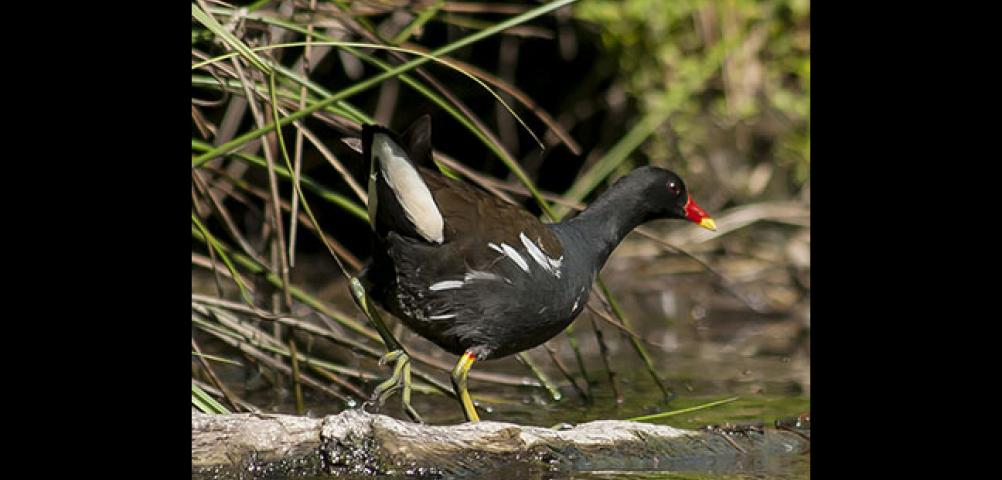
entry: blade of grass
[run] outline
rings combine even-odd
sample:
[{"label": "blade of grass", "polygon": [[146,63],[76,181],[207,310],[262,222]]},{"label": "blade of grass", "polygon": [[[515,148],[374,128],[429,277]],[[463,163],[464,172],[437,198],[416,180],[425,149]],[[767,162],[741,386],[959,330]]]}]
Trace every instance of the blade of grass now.
[{"label": "blade of grass", "polygon": [[724,399],[690,407],[671,411],[636,417],[628,418],[627,421],[646,421],[660,419],[706,409],[714,407],[735,401],[739,399],[739,397],[732,397]]},{"label": "blade of grass", "polygon": [[[628,338],[635,351],[641,358],[646,368],[653,379],[664,396],[664,402],[669,402],[675,395],[673,391],[665,385],[658,374],[648,353],[635,335],[623,335]],[[608,302],[611,309],[627,329],[629,329],[627,318],[610,292],[603,282],[599,281],[598,283]]]},{"label": "blade of grass", "polygon": [[[305,211],[314,225],[316,233],[320,236],[338,266],[346,278],[351,278],[340,259],[328,241],[323,231],[320,227],[307,203],[300,187],[299,174],[293,176],[294,191],[292,200],[301,199]],[[273,70],[269,76],[269,88],[271,99],[272,115],[280,151],[289,171],[294,170],[289,157],[279,121],[280,120],[278,103],[275,93],[275,74]],[[304,410],[297,351],[294,336],[294,332],[290,330],[286,338],[290,354],[290,359],[294,384],[297,414],[301,414]],[[297,224],[295,215],[296,203],[293,204],[290,221],[292,229]],[[289,298],[287,278],[285,284],[286,304],[291,310],[291,296]],[[288,255],[293,256],[294,237],[290,237],[290,248]],[[281,216],[281,206],[276,198],[276,215]],[[274,172],[273,165],[269,164],[269,178],[273,178]],[[278,223],[279,229],[282,223]]]},{"label": "blade of grass", "polygon": [[[217,397],[223,395],[216,388],[203,382],[193,379],[192,380],[195,384],[206,392]],[[261,409],[250,403],[237,397],[238,405],[245,411],[253,413],[260,413]]]},{"label": "blade of grass", "polygon": [[[418,67],[414,69],[418,75],[445,97],[446,102],[439,102],[436,95],[432,95],[430,91],[426,93],[423,87],[417,87],[418,83],[408,84],[422,92],[427,97],[438,104],[483,141],[510,169],[521,170],[517,163],[513,160],[499,140],[476,114],[457,96],[423,68]],[[342,22],[348,29],[373,43],[383,43],[376,31],[371,25],[363,25],[355,21],[353,16],[347,15],[342,18]],[[542,143],[535,134],[507,105],[507,104],[491,90],[492,95],[507,109],[532,136],[540,146],[544,148]],[[403,62],[408,60],[398,52],[390,50],[390,55]],[[381,68],[388,69],[374,57],[371,61]],[[479,83],[486,88],[480,81],[474,78]],[[338,4],[344,10],[343,4]],[[461,73],[470,76],[465,71]]]},{"label": "blade of grass", "polygon": [[192,392],[191,396],[193,405],[201,411],[208,414],[227,414],[231,412],[224,407],[224,406],[199,387],[193,380],[192,387]]},{"label": "blade of grass", "polygon": [[[287,344],[290,354],[289,355],[294,385],[294,394],[296,410],[296,415],[302,415],[305,410],[302,388],[302,375],[300,371],[299,361],[299,357],[293,331],[288,329],[286,334],[287,340]],[[343,388],[344,384],[338,382]]]},{"label": "blade of grass", "polygon": [[250,294],[241,276],[221,243],[210,234],[195,214],[196,213],[192,212],[193,234],[197,231],[200,235],[202,240],[207,243],[208,248],[214,249],[216,253],[221,258],[229,271],[233,280],[238,288],[244,301],[250,305],[253,305],[253,298]]},{"label": "blade of grass", "polygon": [[[232,279],[232,274],[224,267],[220,267],[216,262],[212,261],[209,257],[192,252],[191,257],[191,261],[192,265],[198,266],[211,271],[215,274],[217,274],[221,277]],[[255,291],[248,285],[248,290],[252,293]]]},{"label": "blade of grass", "polygon": [[[647,114],[638,122],[594,165],[578,179],[564,195],[565,199],[572,202],[581,202],[596,187],[603,181],[621,164],[625,161],[634,150],[638,147],[662,124],[666,121],[673,111],[669,110],[660,110]],[[569,207],[559,206],[555,208],[558,216],[562,217],[570,211]]]},{"label": "blade of grass", "polygon": [[[313,309],[333,319],[343,326],[374,341],[382,343],[377,334],[340,312],[324,304],[295,286],[290,285],[289,290],[292,297]],[[232,259],[253,274],[264,275],[265,279],[276,288],[281,288],[281,281],[279,277],[252,259],[235,252],[230,252],[228,248],[217,242],[220,249],[232,254]],[[206,237],[197,229],[192,227],[192,237],[204,243]]]},{"label": "blade of grass", "polygon": [[[239,350],[253,360],[283,374],[291,376],[291,369],[287,366],[263,352],[251,343],[253,341],[238,334],[236,339],[231,335],[226,335],[217,328],[203,328],[209,323],[193,313],[191,322],[204,331],[211,334],[230,346]],[[356,402],[349,397],[328,387],[310,376],[302,373],[301,377],[304,384],[340,400],[347,405],[352,405]],[[283,354],[282,349],[274,347],[265,348],[279,355]]]},{"label": "blade of grass", "polygon": [[343,165],[335,156],[311,130],[300,125],[296,122],[299,131],[312,143],[314,147],[341,176],[341,177],[360,200],[363,204],[363,206],[367,206],[368,199],[366,193]]},{"label": "blade of grass", "polygon": [[[269,201],[272,225],[275,230],[274,240],[277,244],[277,265],[273,265],[273,269],[278,271],[282,280],[281,287],[285,308],[291,308],[291,297],[288,290],[289,282],[289,268],[288,259],[286,255],[284,225],[282,218],[278,188],[278,182],[275,170],[274,154],[268,140],[264,138],[260,145],[265,154],[267,176],[271,197]],[[250,94],[249,83],[249,77],[245,75],[238,59],[234,58],[232,62],[237,74],[244,86],[245,96],[255,122],[259,127],[265,124],[265,117],[256,99]],[[278,130],[278,140],[281,140],[280,130]]]},{"label": "blade of grass", "polygon": [[591,315],[590,319],[594,330],[596,341],[599,347],[600,354],[607,373],[610,384],[613,390],[615,403],[619,405],[623,403],[624,399],[618,383],[617,374],[612,365],[609,355],[609,349],[604,339],[604,336],[595,319],[595,315]]},{"label": "blade of grass", "polygon": [[588,402],[589,398],[585,390],[580,387],[577,382],[563,363],[559,358],[555,349],[544,342],[543,346],[549,357],[561,373],[568,381],[579,396],[583,401]]},{"label": "blade of grass", "polygon": [[[236,303],[192,293],[192,300],[198,303],[215,306],[253,315],[262,320],[278,322],[295,328],[301,331],[327,339],[339,345],[361,353],[375,360],[379,360],[385,353],[355,340],[347,336],[337,335],[320,327],[289,317],[269,317],[261,316],[259,312]],[[450,387],[439,381],[422,370],[415,369],[414,373],[417,377],[443,391],[451,391]],[[417,358],[413,359],[443,371],[451,370],[450,366],[439,366]],[[488,377],[484,377],[479,380],[498,383]],[[511,384],[521,385],[516,382]],[[475,378],[472,374],[470,378]]]},{"label": "blade of grass", "polygon": [[[239,93],[244,84],[238,79],[234,78],[224,79],[211,76],[191,75],[191,84],[198,87],[218,89],[226,93]],[[339,102],[333,105],[326,106],[319,111],[312,113],[315,118],[323,119],[323,113],[331,113],[356,124],[365,122],[368,117],[348,102]],[[279,89],[279,96],[290,101],[298,101],[299,95],[291,90]],[[264,96],[262,92],[266,91],[267,86],[253,84],[250,89]],[[248,149],[244,149],[244,153],[255,153]],[[245,100],[241,95],[235,99]],[[311,96],[310,100],[316,102],[315,98]],[[225,137],[219,136],[220,142]]]},{"label": "blade of grass", "polygon": [[209,185],[198,170],[192,170],[192,175],[196,185],[204,196],[208,197],[212,206],[219,216],[231,238],[233,239],[245,254],[260,260],[257,254],[252,248],[249,243],[240,232],[228,211]]},{"label": "blade of grass", "polygon": [[593,397],[591,389],[592,380],[589,375],[575,335],[574,334],[573,325],[569,325],[565,330],[565,334],[574,354],[579,370],[581,373],[585,386],[586,398],[590,401]]},{"label": "blade of grass", "polygon": [[[332,203],[342,208],[347,212],[360,219],[368,223],[368,215],[365,208],[355,203],[349,199],[335,192],[324,187],[319,183],[306,176],[301,176],[301,183],[302,186],[316,194],[323,199]],[[263,158],[252,155],[240,153],[230,154],[261,168],[266,168],[267,163]],[[212,149],[212,145],[192,138],[192,149],[199,151],[208,151]],[[286,179],[291,180],[292,176],[290,172],[282,167],[276,166],[275,173]]]},{"label": "blade of grass", "polygon": [[229,404],[233,407],[234,411],[240,411],[240,407],[236,400],[236,399],[220,380],[203,354],[194,337],[191,338],[193,353],[196,355],[203,370],[208,376],[213,385],[221,392]]},{"label": "blade of grass", "polygon": [[450,1],[445,3],[442,9],[443,11],[473,13],[513,14],[525,12],[529,7],[528,5],[508,3],[492,2],[469,2],[465,1],[461,2]]},{"label": "blade of grass", "polygon": [[193,17],[201,23],[226,44],[231,48],[235,50],[256,68],[265,72],[270,72],[270,66],[254,52],[242,41],[230,32],[213,17],[205,12],[192,2],[191,8]]},{"label": "blade of grass", "polygon": [[[360,372],[308,355],[292,351],[276,338],[267,334],[264,330],[255,327],[248,322],[239,319],[225,310],[210,307],[206,308],[196,308],[199,313],[215,318],[220,321],[222,326],[229,329],[228,333],[232,338],[247,342],[250,346],[291,359],[295,355],[295,362],[309,367],[360,398],[365,398],[368,396],[358,388],[340,377],[340,375],[350,375],[358,378]],[[447,387],[428,375],[420,374],[420,378],[441,391],[447,391]],[[260,316],[260,312],[247,312],[264,320],[268,320]],[[377,374],[368,374],[368,380],[378,378]],[[375,359],[379,358],[381,354],[375,351]],[[294,320],[293,324],[308,325]],[[353,400],[349,399],[349,406],[353,406]]]},{"label": "blade of grass", "polygon": [[435,16],[444,4],[444,0],[437,0],[419,13],[414,20],[394,36],[390,43],[394,45],[398,45],[406,41],[412,34]]},{"label": "blade of grass", "polygon": [[[436,18],[436,21],[466,29],[481,29],[490,26],[490,22],[481,20],[468,16],[446,13]],[[536,38],[550,40],[554,38],[554,34],[551,30],[544,27],[537,27],[528,25],[524,26],[513,27],[503,32],[504,35],[511,36],[531,38]]]},{"label": "blade of grass", "polygon": [[[459,72],[472,80],[494,97],[518,122],[525,129],[541,148],[545,148],[543,143],[536,134],[503,98],[482,80],[475,75],[454,64],[449,60],[440,59],[422,51],[407,48],[360,42],[324,41],[320,42],[293,42],[256,47],[253,51],[265,51],[278,48],[285,48],[305,46],[309,44],[341,47],[355,55],[388,70],[392,67],[374,58],[347,47],[370,48],[412,54],[446,66]],[[277,64],[275,69],[285,76],[313,89],[322,95],[330,95],[324,89]],[[236,52],[216,57],[194,64],[193,68],[205,66],[236,55]],[[467,112],[463,112],[468,119],[473,119],[471,115]],[[486,130],[486,127],[478,126],[479,130]]]},{"label": "blade of grass", "polygon": [[[213,273],[213,278],[218,294],[222,297],[224,290],[220,279],[221,271],[218,267],[218,262],[214,248],[207,248],[207,252],[209,253],[209,258]],[[193,198],[193,214],[197,215],[198,209],[198,205],[194,190],[192,191]]]},{"label": "blade of grass", "polygon": [[[287,124],[311,114],[331,104],[372,87],[382,81],[413,69],[429,61],[428,57],[419,57],[368,79],[356,83],[305,109],[293,113],[283,119],[283,124]],[[499,23],[490,28],[475,33],[433,51],[430,56],[439,57],[493,35],[509,27],[523,23],[533,19],[576,1],[577,0],[556,0],[533,9],[525,13]],[[231,151],[250,140],[257,138],[274,129],[267,125],[245,133],[192,159],[192,166],[196,167],[211,159]]]},{"label": "blade of grass", "polygon": [[[450,68],[456,69],[465,74],[469,73],[491,85],[496,87],[507,93],[523,104],[531,111],[576,155],[580,154],[581,148],[559,124],[527,95],[516,87],[470,64],[450,58],[438,61]],[[266,23],[282,27],[296,32],[328,43],[337,42],[335,38],[319,33],[313,32],[308,28],[304,29],[300,26],[284,20],[262,15],[251,15],[247,17]],[[351,54],[385,69],[390,67],[369,56],[350,48],[351,45],[362,47],[389,49],[385,45],[354,42],[341,42],[342,47]],[[408,44],[403,51],[417,55],[421,54],[430,55],[430,50],[415,44]],[[200,68],[237,53],[233,53],[209,59],[193,64],[192,69]],[[408,83],[414,82],[407,75],[401,75],[401,79]],[[272,48],[270,45],[253,49],[257,51]],[[277,64],[274,68],[282,72],[285,68]],[[294,80],[302,83],[302,79],[290,77]],[[433,98],[429,97],[434,103],[440,103]],[[519,121],[524,126],[525,121]],[[533,131],[529,130],[530,134],[534,135]],[[325,96],[330,94],[321,94]]]},{"label": "blade of grass", "polygon": [[[294,268],[295,264],[296,239],[298,227],[297,217],[299,196],[295,194],[292,198],[290,213],[290,231],[289,252],[290,266]],[[297,191],[299,191],[303,149],[303,129],[297,127],[294,150],[293,182]],[[309,33],[306,37],[306,42],[302,59],[302,77],[308,78],[309,60],[312,49],[311,43],[313,28],[313,23],[306,26]],[[305,86],[300,86],[298,109],[305,108],[307,90]],[[316,0],[310,0],[310,10],[316,10]],[[274,87],[271,90],[274,97]],[[273,104],[277,103],[273,97]]]},{"label": "blade of grass", "polygon": [[241,363],[236,361],[221,357],[197,352],[193,350],[191,353],[192,355],[212,361],[241,367],[244,365]]},{"label": "blade of grass", "polygon": [[[521,103],[539,118],[574,155],[581,155],[581,147],[555,119],[522,90],[500,78],[469,63],[450,58],[446,61],[452,64],[452,68],[460,68],[474,75],[505,93],[511,96]],[[428,53],[427,49],[419,45],[407,43],[406,48],[419,52]]]},{"label": "blade of grass", "polygon": [[551,397],[554,401],[560,401],[562,398],[562,394],[559,389],[525,352],[521,352],[516,355],[517,359],[525,365],[541,383],[549,393]]},{"label": "blade of grass", "polygon": [[[288,376],[294,375],[292,368],[285,366],[280,359],[284,357],[289,359],[290,364],[295,365],[304,359],[299,355],[293,356],[290,350],[283,341],[246,321],[240,319],[226,311],[212,308],[202,309],[193,309],[193,323],[202,316],[216,320],[219,324],[214,333],[226,335],[230,341],[223,340],[233,346],[236,341],[241,350],[271,368],[279,371]],[[354,403],[353,399],[331,389],[320,382],[305,374],[300,374],[301,383],[310,385],[346,402],[349,406]],[[275,354],[276,358],[266,355],[262,350]]]},{"label": "blade of grass", "polygon": [[[295,178],[293,182],[294,190],[293,195],[297,196],[301,201],[305,212],[313,224],[315,231],[320,237],[337,265],[344,276],[346,280],[353,278],[348,272],[321,228],[304,196],[299,183]],[[275,76],[273,73],[269,78],[273,119],[280,148],[284,160],[289,171],[293,170],[284,141],[279,122],[280,119],[277,99],[275,96]]]},{"label": "blade of grass", "polygon": [[[371,358],[378,360],[386,353],[369,346],[346,335],[337,334],[330,330],[325,330],[318,326],[289,317],[277,317],[262,310],[237,303],[193,293],[192,298],[193,302],[201,304],[211,305],[252,315],[259,319],[278,322],[304,332],[328,339],[336,344],[361,353]],[[534,382],[527,377],[508,375],[474,370],[470,372],[470,378],[485,382],[510,386],[542,386]],[[433,357],[414,352],[412,356],[412,360],[443,372],[451,372],[453,365],[447,362],[443,362]],[[451,392],[451,388],[423,371],[415,369],[413,373],[426,382],[437,387],[441,387],[442,391]],[[193,256],[193,263],[206,268],[212,268],[207,262],[196,263]],[[315,298],[313,302],[320,303]],[[294,288],[293,295],[297,294]]]},{"label": "blade of grass", "polygon": [[[343,261],[350,266],[353,271],[359,271],[362,267],[362,262],[343,246],[328,236],[328,240],[330,240],[330,246]],[[224,173],[220,173],[220,178],[229,182],[233,185],[263,200],[268,198],[267,192],[261,189],[251,185],[248,182],[230,177]],[[321,241],[324,241],[317,232],[315,227],[307,215],[300,210],[297,220],[301,223]],[[283,201],[281,206],[284,210],[289,211],[291,207],[288,203]],[[210,171],[218,171],[213,166],[205,167]],[[241,194],[241,201],[247,201]],[[263,263],[259,259],[259,263]]]},{"label": "blade of grass", "polygon": [[[520,166],[505,150],[497,139],[466,109],[462,113],[436,94],[406,75],[401,75],[400,79],[443,109],[472,133],[505,164],[526,187],[534,197],[546,214],[552,218],[553,216],[549,206]],[[389,71],[391,67],[375,58],[365,55],[348,47],[343,47],[354,55]],[[313,89],[323,92],[320,88],[307,83]],[[269,19],[265,22],[282,23],[273,19]],[[289,28],[299,29],[301,27],[290,25]],[[280,71],[285,72],[281,66],[275,66]],[[321,35],[315,35],[319,38],[325,38]]]}]

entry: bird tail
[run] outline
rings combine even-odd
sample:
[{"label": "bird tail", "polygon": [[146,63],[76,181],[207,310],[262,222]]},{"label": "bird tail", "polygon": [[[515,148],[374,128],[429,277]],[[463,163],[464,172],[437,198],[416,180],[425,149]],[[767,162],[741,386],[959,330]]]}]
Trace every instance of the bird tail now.
[{"label": "bird tail", "polygon": [[368,187],[370,221],[377,234],[384,236],[389,231],[396,231],[402,234],[440,244],[444,238],[444,219],[427,185],[423,180],[413,160],[412,152],[422,160],[431,158],[430,134],[430,121],[423,116],[405,133],[406,142],[387,128],[376,125],[364,125],[362,131],[363,155],[370,163]]}]

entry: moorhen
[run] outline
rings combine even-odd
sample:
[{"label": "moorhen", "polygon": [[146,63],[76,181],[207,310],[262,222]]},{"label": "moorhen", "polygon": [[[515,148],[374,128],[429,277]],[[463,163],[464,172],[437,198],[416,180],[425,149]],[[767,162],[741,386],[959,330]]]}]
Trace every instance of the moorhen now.
[{"label": "moorhen", "polygon": [[611,252],[634,227],[654,219],[685,219],[714,231],[714,221],[690,196],[682,179],[671,171],[655,167],[640,167],[620,179],[578,215],[559,223],[545,224],[520,206],[511,205],[467,183],[446,177],[433,168],[430,119],[425,115],[401,137],[381,126],[367,125],[362,130],[362,155],[370,163],[369,190],[369,214],[374,233],[374,256],[358,279],[370,298],[417,333],[460,358],[451,375],[454,389],[468,421],[480,420],[466,387],[468,374],[474,361],[501,358],[538,346],[564,330],[587,304],[591,285]]}]

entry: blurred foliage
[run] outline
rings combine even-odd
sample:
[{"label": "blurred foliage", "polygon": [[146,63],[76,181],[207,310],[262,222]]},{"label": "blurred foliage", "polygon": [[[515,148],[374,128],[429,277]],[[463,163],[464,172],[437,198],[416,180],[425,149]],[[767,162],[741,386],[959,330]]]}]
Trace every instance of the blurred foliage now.
[{"label": "blurred foliage", "polygon": [[[784,171],[788,189],[797,190],[809,181],[810,45],[809,4],[808,0],[724,0],[714,1],[612,0],[585,0],[575,5],[574,16],[594,25],[618,72],[618,86],[636,102],[641,114],[665,108],[665,97],[674,92],[681,101],[667,106],[674,109],[662,135],[653,135],[642,149],[654,164],[682,164],[698,175],[703,164],[715,167],[706,146],[717,146],[732,137],[732,156],[750,156],[742,160],[733,160],[714,176],[734,189],[739,197],[745,185],[735,184],[737,178],[745,178],[758,163],[770,161]],[[719,46],[725,50],[722,63],[714,53]],[[707,67],[715,69],[709,77],[703,75]]]}]

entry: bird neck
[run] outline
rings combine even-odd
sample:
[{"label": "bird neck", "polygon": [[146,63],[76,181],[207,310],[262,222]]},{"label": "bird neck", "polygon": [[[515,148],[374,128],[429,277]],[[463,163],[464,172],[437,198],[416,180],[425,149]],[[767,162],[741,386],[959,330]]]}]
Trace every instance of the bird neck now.
[{"label": "bird neck", "polygon": [[580,250],[579,254],[596,271],[600,270],[612,252],[631,230],[649,219],[651,211],[644,195],[639,195],[635,185],[628,181],[619,181],[600,196],[585,210],[578,215],[562,223],[569,236],[573,237]]}]

